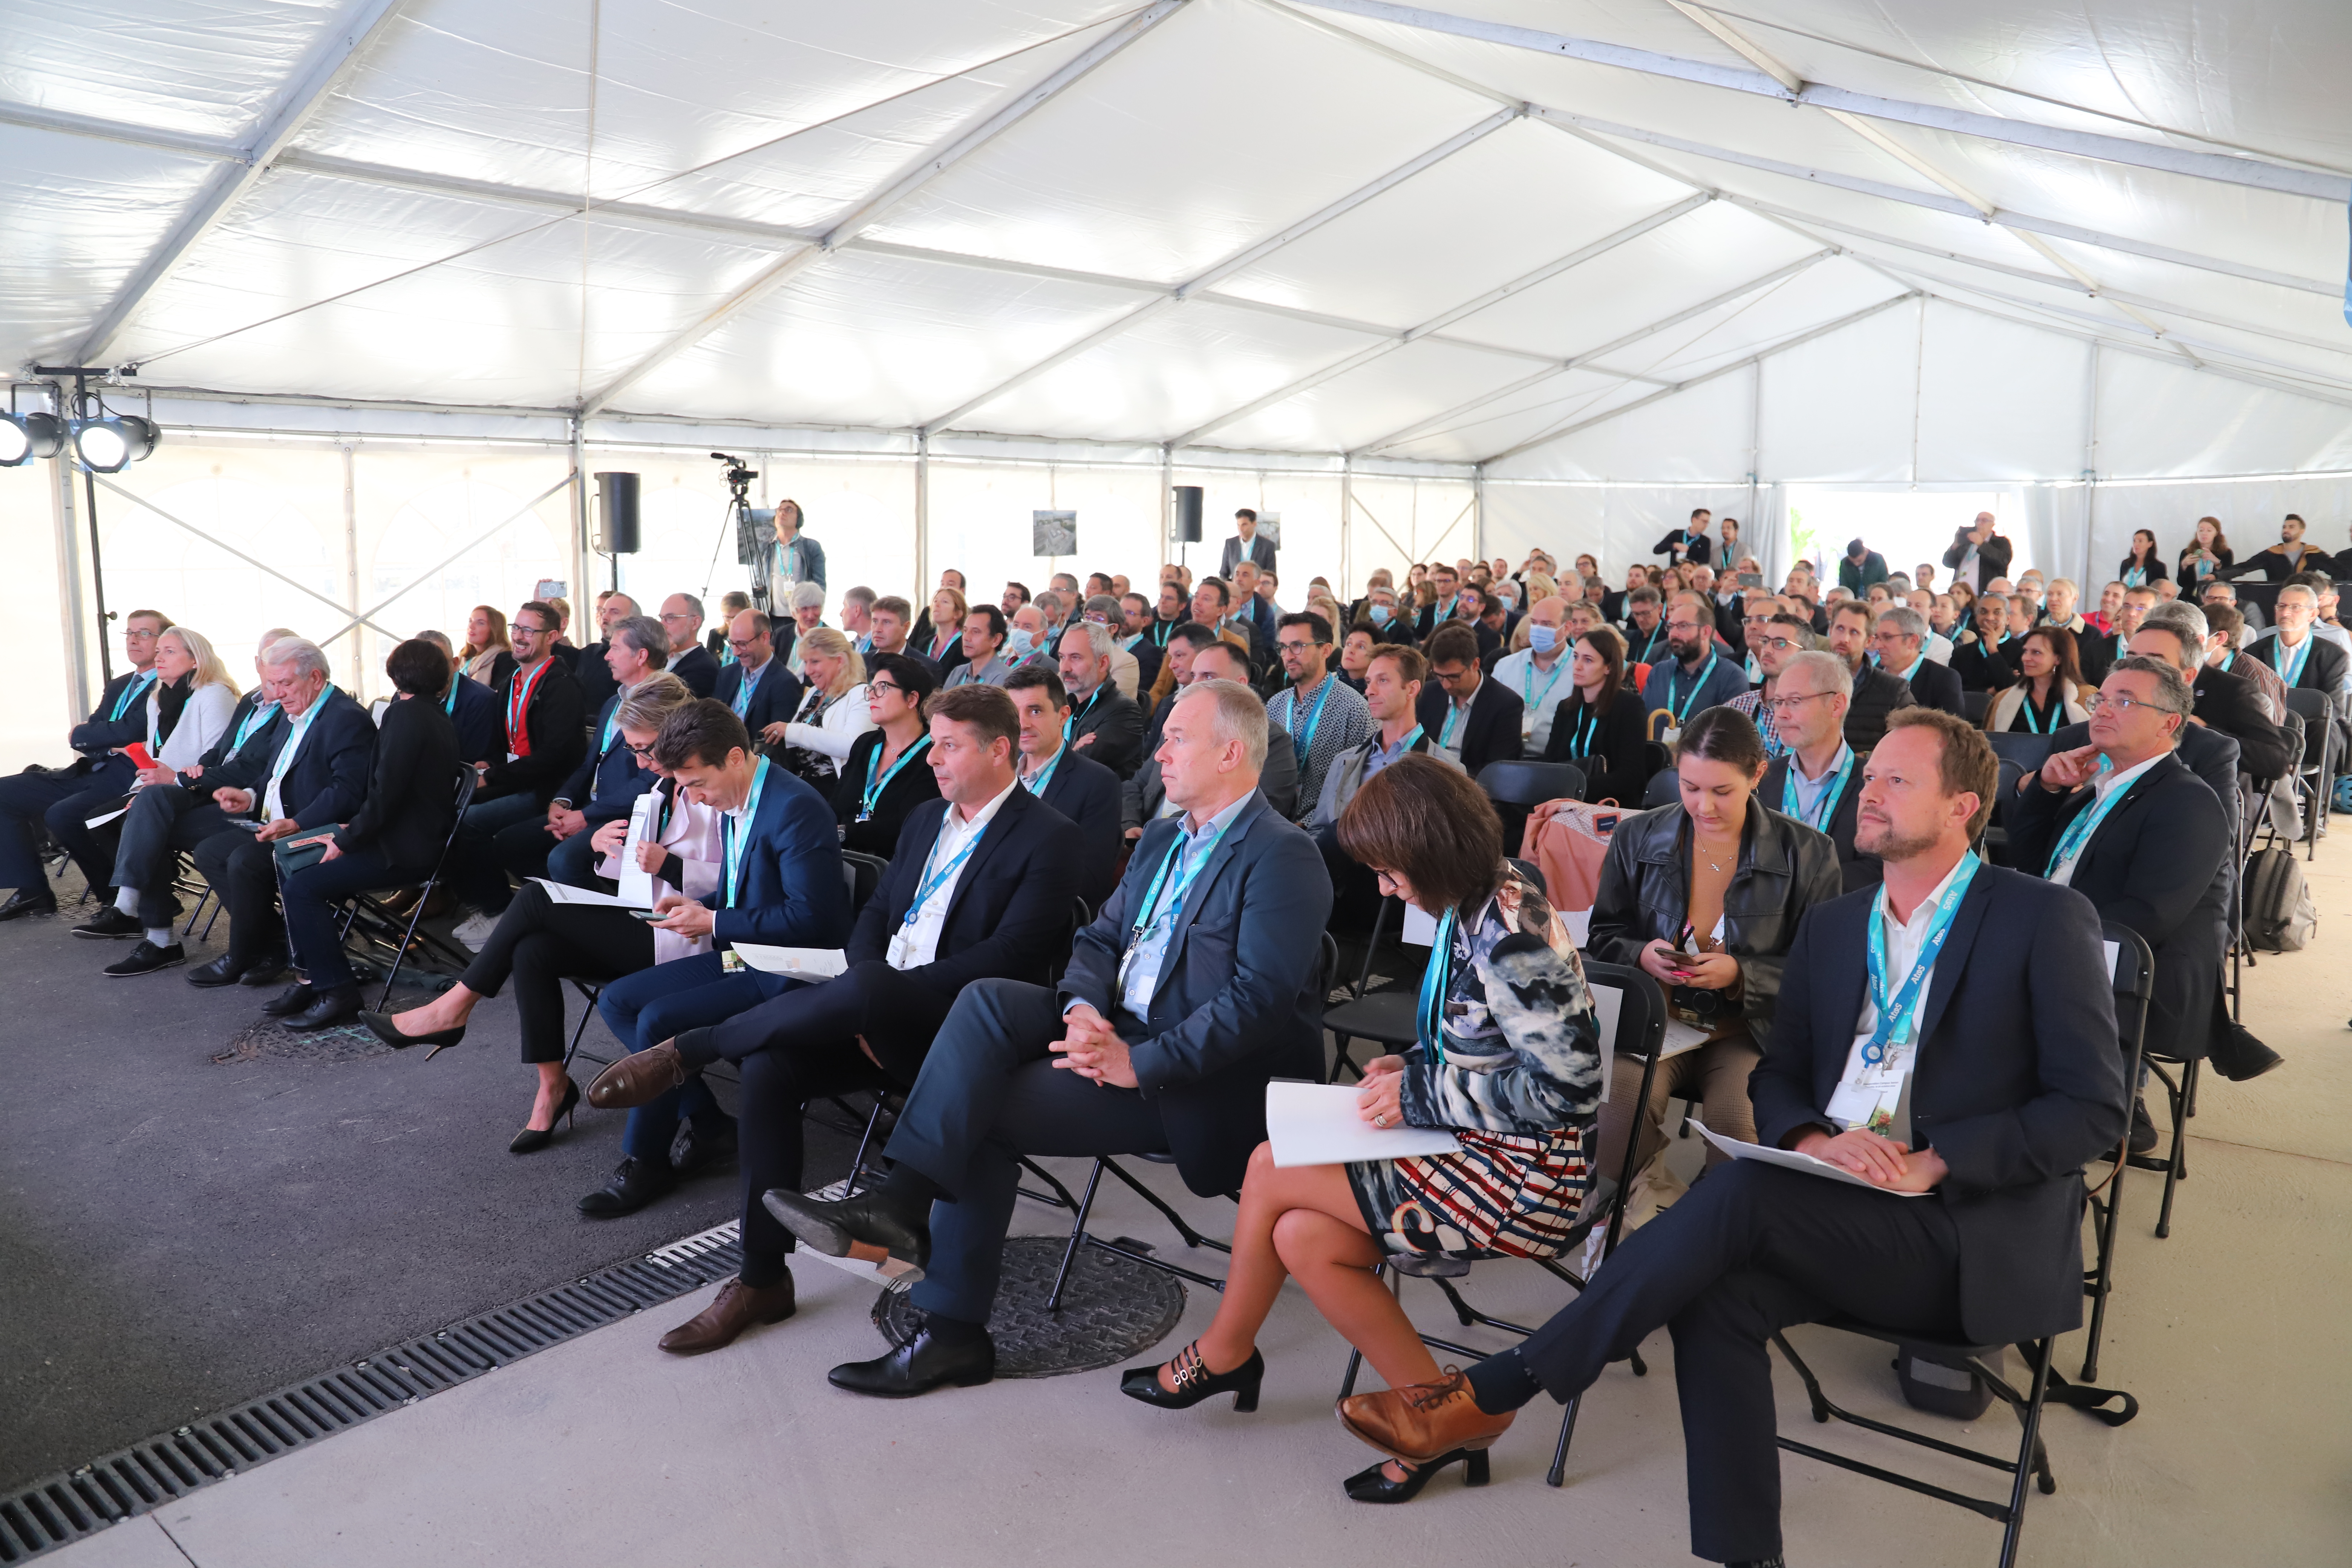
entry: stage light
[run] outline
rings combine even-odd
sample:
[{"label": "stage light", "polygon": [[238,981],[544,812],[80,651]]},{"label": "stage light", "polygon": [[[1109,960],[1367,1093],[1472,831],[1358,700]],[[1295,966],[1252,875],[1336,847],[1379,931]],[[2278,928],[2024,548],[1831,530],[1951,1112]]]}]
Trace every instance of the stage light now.
[{"label": "stage light", "polygon": [[134,416],[110,416],[98,419],[77,420],[71,428],[74,452],[83,466],[95,472],[118,473],[133,461],[143,459],[153,452],[161,433],[151,421]]},{"label": "stage light", "polygon": [[64,437],[63,426],[55,415],[35,412],[22,414],[0,412],[0,467],[18,467],[37,458],[52,458],[62,448]]}]

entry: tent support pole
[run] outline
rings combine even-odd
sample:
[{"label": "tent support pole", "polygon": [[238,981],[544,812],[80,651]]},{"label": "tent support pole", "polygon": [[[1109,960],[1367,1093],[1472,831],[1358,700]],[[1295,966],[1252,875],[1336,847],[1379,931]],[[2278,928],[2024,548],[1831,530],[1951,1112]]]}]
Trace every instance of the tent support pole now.
[{"label": "tent support pole", "polygon": [[[344,528],[346,599],[348,611],[356,617],[360,605],[360,569],[358,554],[354,447],[349,442],[339,443],[342,474],[342,506]],[[352,690],[358,694],[366,673],[362,652],[362,625],[355,619],[351,629],[352,646],[348,666],[351,672]]]},{"label": "tent support pole", "polygon": [[2084,400],[2085,416],[2083,478],[2084,500],[2080,574],[2086,584],[2090,581],[2093,557],[2097,455],[2097,437],[2096,426],[2101,345],[2095,341],[2091,346],[2086,373]]},{"label": "tent support pole", "polygon": [[573,633],[589,629],[582,616],[582,605],[593,604],[588,490],[584,447],[584,418],[576,413],[569,417],[572,468],[571,484],[572,514],[570,595],[573,607]]},{"label": "tent support pole", "polygon": [[915,521],[915,575],[918,591],[922,582],[930,581],[929,542],[929,526],[930,471],[928,431],[917,431],[914,510]]},{"label": "tent support pole", "polygon": [[90,649],[83,619],[80,556],[71,459],[62,452],[47,460],[50,477],[60,605],[68,658],[68,723],[79,723],[96,703],[89,678]]}]

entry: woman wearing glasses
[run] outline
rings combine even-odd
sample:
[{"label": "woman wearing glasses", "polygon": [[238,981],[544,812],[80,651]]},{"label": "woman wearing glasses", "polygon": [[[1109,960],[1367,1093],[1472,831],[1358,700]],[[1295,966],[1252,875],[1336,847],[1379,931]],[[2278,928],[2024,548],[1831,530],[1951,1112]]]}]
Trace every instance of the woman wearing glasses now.
[{"label": "woman wearing glasses", "polygon": [[[460,1042],[474,1007],[514,978],[522,1062],[536,1068],[539,1083],[530,1116],[509,1146],[513,1153],[535,1152],[551,1143],[556,1121],[572,1112],[581,1094],[563,1068],[566,1041],[562,981],[569,978],[603,982],[706,950],[709,943],[656,929],[619,907],[555,903],[539,881],[530,881],[517,894],[457,984],[428,1005],[394,1015],[362,1011],[359,1019],[379,1038],[396,1047],[423,1044],[439,1049]],[[719,813],[679,796],[674,783],[663,774],[652,794],[654,835],[635,847],[635,866],[655,879],[655,897],[673,889],[696,898],[717,889],[720,867]],[[650,757],[654,742],[668,714],[694,699],[683,680],[664,671],[633,687],[615,711],[618,727],[639,767],[662,774]],[[598,875],[617,879],[630,821],[625,817],[598,827],[591,845],[601,852]]]},{"label": "woman wearing glasses", "polygon": [[875,727],[858,737],[846,757],[832,798],[844,848],[889,858],[895,852],[899,832],[908,814],[923,801],[937,798],[940,793],[929,759],[929,733],[922,708],[938,683],[923,662],[897,653],[876,655],[865,688],[867,710]]},{"label": "woman wearing glasses", "polygon": [[845,635],[836,629],[821,627],[800,636],[794,646],[800,654],[806,689],[799,710],[785,727],[783,762],[788,769],[828,796],[835,788],[842,763],[860,735],[874,726],[862,689],[866,672],[862,658]]}]

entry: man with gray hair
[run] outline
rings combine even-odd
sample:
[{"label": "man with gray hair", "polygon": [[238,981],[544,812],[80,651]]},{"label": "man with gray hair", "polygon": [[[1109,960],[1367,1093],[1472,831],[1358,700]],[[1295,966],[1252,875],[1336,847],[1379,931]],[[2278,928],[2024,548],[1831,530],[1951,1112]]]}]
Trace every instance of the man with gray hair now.
[{"label": "man with gray hair", "polygon": [[1925,616],[1906,605],[1888,608],[1879,613],[1872,640],[1873,652],[1881,668],[1909,683],[1916,702],[1966,719],[1959,675],[1925,657],[1925,642],[1930,629]]},{"label": "man with gray hair", "polygon": [[269,984],[289,963],[286,934],[277,906],[276,841],[305,830],[334,826],[349,821],[366,798],[377,731],[365,708],[331,683],[328,658],[314,643],[289,637],[274,644],[263,655],[264,687],[279,703],[279,714],[218,769],[207,769],[198,784],[225,819],[216,831],[195,845],[191,857],[231,917],[229,948],[222,957],[189,972],[188,981],[197,986]]},{"label": "man with gray hair", "polygon": [[[1864,777],[1855,754],[1844,737],[1844,721],[1853,694],[1853,674],[1842,658],[1825,651],[1800,651],[1785,655],[1765,703],[1769,724],[1786,750],[1769,764],[1755,796],[1761,804],[1829,836],[1836,850],[1844,892],[1876,885],[1883,876],[1880,859],[1857,848],[1855,836]],[[1790,628],[1776,624],[1775,629],[1784,634]]]},{"label": "man with gray hair", "polygon": [[[682,679],[698,699],[710,697],[716,685],[719,667],[714,656],[702,646],[701,632],[705,618],[704,606],[698,596],[684,593],[672,595],[663,601],[659,618],[670,640],[668,671]],[[823,588],[814,588],[822,604]]]},{"label": "man with gray hair", "polygon": [[1265,1084],[1276,1077],[1318,1078],[1322,1060],[1320,946],[1332,896],[1311,840],[1272,810],[1256,786],[1269,736],[1263,702],[1242,683],[1210,679],[1186,688],[1170,711],[1158,754],[1169,797],[1181,811],[1147,826],[1120,883],[1097,918],[1081,931],[1058,988],[987,979],[966,985],[934,1041],[886,1150],[895,1167],[883,1186],[842,1203],[817,1202],[783,1188],[767,1194],[765,1205],[805,1243],[830,1256],[906,1262],[925,1272],[911,1294],[921,1322],[909,1342],[875,1360],[835,1366],[829,1381],[850,1392],[898,1397],[991,1381],[996,1368],[988,1327],[1024,1156],[1170,1152],[1187,1187],[1202,1196],[1238,1191],[1252,1152],[1264,1140]]},{"label": "man with gray hair", "polygon": [[1064,728],[1064,741],[1076,752],[1108,768],[1123,781],[1133,774],[1140,763],[1145,720],[1138,704],[1119,691],[1110,677],[1114,641],[1108,626],[1082,620],[1070,626],[1061,643],[1059,672],[1073,710]]},{"label": "man with gray hair", "polygon": [[774,645],[786,670],[797,679],[803,678],[803,655],[799,643],[802,637],[823,626],[824,590],[813,582],[795,584],[786,598],[788,615],[781,620],[772,620],[772,636],[780,639]]},{"label": "man with gray hair", "polygon": [[857,585],[845,591],[840,606],[841,628],[852,640],[853,646],[861,658],[874,652],[872,634],[872,611],[878,596],[871,587]]},{"label": "man with gray hair", "polygon": [[[1127,644],[1141,640],[1125,637],[1125,614],[1120,599],[1108,594],[1089,596],[1080,607],[1083,620],[1102,626],[1111,632],[1110,679],[1123,696],[1139,701],[1139,691],[1147,691],[1157,678],[1160,650],[1143,642],[1141,656]],[[1142,654],[1151,657],[1148,674],[1144,667]]]},{"label": "man with gray hair", "polygon": [[2286,769],[2288,745],[2283,733],[2269,717],[2262,694],[2251,680],[2209,663],[2210,632],[2206,614],[2188,602],[2177,600],[2152,608],[2131,640],[2130,651],[2172,663],[2191,684],[2193,701],[2191,724],[2228,734],[2239,742],[2239,768],[2258,780],[2279,780]]}]

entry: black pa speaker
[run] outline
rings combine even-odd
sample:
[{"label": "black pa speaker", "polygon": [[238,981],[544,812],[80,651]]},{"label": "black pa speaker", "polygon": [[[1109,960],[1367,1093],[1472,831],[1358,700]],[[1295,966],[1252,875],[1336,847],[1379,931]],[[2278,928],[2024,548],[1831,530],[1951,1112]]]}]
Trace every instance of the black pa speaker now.
[{"label": "black pa speaker", "polygon": [[1173,486],[1175,504],[1172,539],[1182,542],[1200,542],[1202,537],[1203,488],[1199,486]]},{"label": "black pa speaker", "polygon": [[635,553],[640,550],[640,475],[634,472],[601,472],[594,475],[599,491],[596,527],[591,545],[596,552],[608,554]]}]

